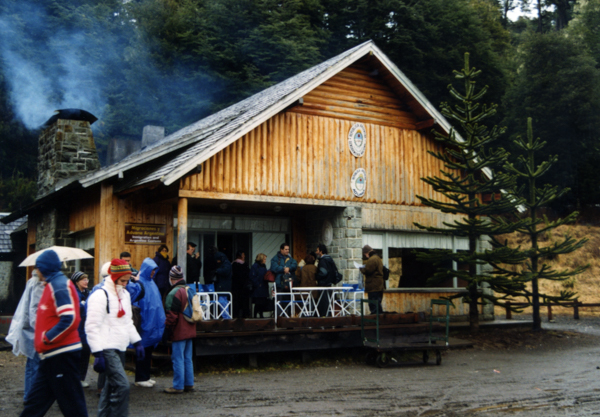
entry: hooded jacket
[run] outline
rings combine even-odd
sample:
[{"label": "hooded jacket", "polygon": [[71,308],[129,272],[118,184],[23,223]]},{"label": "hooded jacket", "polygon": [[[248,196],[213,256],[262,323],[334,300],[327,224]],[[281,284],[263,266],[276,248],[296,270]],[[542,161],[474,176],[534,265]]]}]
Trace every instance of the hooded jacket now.
[{"label": "hooded jacket", "polygon": [[232,267],[231,262],[227,259],[226,255],[218,251],[214,256],[215,262],[216,260],[218,266],[215,273],[216,274],[215,291],[220,292],[232,292]]},{"label": "hooded jacket", "polygon": [[[129,293],[123,288],[118,288],[112,280],[110,275],[103,280],[102,287],[94,290],[88,299],[87,306],[87,316],[85,329],[89,346],[92,353],[110,349],[125,351],[129,343],[134,344],[142,339],[141,338],[133,325],[130,297]],[[119,298],[120,298],[125,315],[118,318],[119,304]],[[109,310],[107,313],[107,301]]]},{"label": "hooded jacket", "polygon": [[42,253],[36,260],[36,266],[45,278],[46,284],[37,311],[35,331],[35,348],[42,359],[69,351],[81,350],[81,344],[78,330],[78,326],[80,321],[79,300],[74,284],[60,271],[61,263],[56,252],[49,250]]},{"label": "hooded jacket", "polygon": [[139,272],[138,277],[145,289],[145,296],[133,305],[140,307],[141,323],[141,330],[142,345],[145,347],[154,346],[160,342],[164,333],[166,316],[163,307],[160,293],[157,286],[151,277],[152,271],[159,268],[151,258],[145,258]]},{"label": "hooded jacket", "polygon": [[6,337],[6,341],[13,345],[13,354],[17,356],[22,354],[33,360],[36,353],[34,345],[34,334],[37,311],[38,307],[44,288],[43,283],[34,272],[34,275],[28,280],[24,291],[11,322],[8,334]]}]

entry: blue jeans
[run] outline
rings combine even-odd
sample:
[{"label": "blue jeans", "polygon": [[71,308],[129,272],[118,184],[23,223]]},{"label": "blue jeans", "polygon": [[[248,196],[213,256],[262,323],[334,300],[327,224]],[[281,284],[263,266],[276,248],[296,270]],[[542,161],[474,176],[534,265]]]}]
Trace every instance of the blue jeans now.
[{"label": "blue jeans", "polygon": [[25,376],[24,399],[25,403],[28,399],[29,395],[39,367],[40,359],[37,353],[35,353],[33,358],[27,358],[25,372]]},{"label": "blue jeans", "polygon": [[114,349],[103,351],[105,360],[106,368],[104,373],[106,378],[106,382],[101,394],[98,406],[98,417],[124,417],[128,415],[130,384],[124,369],[125,353]]},{"label": "blue jeans", "polygon": [[180,340],[172,343],[172,359],[174,375],[173,380],[173,388],[178,389],[184,389],[184,387],[193,387],[194,383],[193,356],[193,339]]},{"label": "blue jeans", "polygon": [[21,417],[43,417],[56,400],[62,413],[66,417],[88,417],[84,394],[79,377],[79,371],[78,367],[80,356],[80,351],[69,351],[45,359],[40,361],[39,368],[29,394],[28,400],[22,413]]}]

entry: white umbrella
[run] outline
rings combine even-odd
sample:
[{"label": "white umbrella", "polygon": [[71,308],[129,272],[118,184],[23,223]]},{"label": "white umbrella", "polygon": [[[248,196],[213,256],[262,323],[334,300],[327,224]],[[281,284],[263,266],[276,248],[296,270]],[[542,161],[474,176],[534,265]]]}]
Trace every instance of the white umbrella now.
[{"label": "white umbrella", "polygon": [[94,257],[83,250],[78,248],[67,247],[61,246],[54,246],[41,250],[30,255],[19,265],[24,267],[29,266],[35,266],[36,259],[45,251],[52,250],[56,252],[61,262],[72,260],[81,259],[89,259]]}]

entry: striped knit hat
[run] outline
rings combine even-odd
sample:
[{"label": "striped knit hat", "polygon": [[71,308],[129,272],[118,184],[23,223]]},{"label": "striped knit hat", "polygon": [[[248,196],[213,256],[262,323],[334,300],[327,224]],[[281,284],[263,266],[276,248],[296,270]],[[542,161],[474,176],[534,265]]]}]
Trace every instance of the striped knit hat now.
[{"label": "striped knit hat", "polygon": [[76,283],[81,280],[88,277],[88,275],[81,271],[76,271],[78,272],[73,273],[71,277],[70,278],[73,283]]},{"label": "striped knit hat", "polygon": [[132,273],[131,267],[127,261],[119,259],[112,259],[109,272],[112,280],[116,282],[119,277]]},{"label": "striped knit hat", "polygon": [[182,279],[183,279],[183,273],[181,267],[177,265],[176,265],[172,267],[169,274],[170,279],[174,281],[178,281]]}]

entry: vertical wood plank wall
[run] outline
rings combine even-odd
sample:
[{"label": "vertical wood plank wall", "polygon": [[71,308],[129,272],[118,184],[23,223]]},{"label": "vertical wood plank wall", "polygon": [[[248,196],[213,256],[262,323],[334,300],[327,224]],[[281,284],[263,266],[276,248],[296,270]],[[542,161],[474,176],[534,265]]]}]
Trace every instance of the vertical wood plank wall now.
[{"label": "vertical wood plank wall", "polygon": [[[382,80],[371,77],[369,68],[353,65],[305,95],[303,104],[273,117],[203,163],[201,172],[183,178],[180,187],[184,190],[335,200],[401,205],[420,205],[417,195],[444,200],[442,195],[433,191],[421,178],[430,175],[438,175],[442,163],[426,152],[439,150],[439,145],[431,138],[415,129],[417,120],[408,107]],[[367,142],[365,156],[357,158],[350,153],[347,138],[352,125],[357,122],[364,122],[367,132]],[[350,182],[352,174],[359,167],[367,171],[367,186],[365,196],[357,199],[352,192]]]},{"label": "vertical wood plank wall", "polygon": [[[420,179],[430,174],[436,175],[442,167],[441,163],[426,152],[438,150],[437,144],[417,131],[370,124],[366,124],[367,144],[365,155],[360,158],[354,157],[348,149],[347,136],[352,125],[351,121],[288,112],[275,116],[202,164],[202,172],[187,176],[181,183],[181,189],[185,190],[337,200],[402,205],[421,205],[416,195],[443,200],[443,197]],[[356,168],[365,168],[367,175],[367,186],[365,195],[362,199],[354,196],[350,187],[350,179]]]},{"label": "vertical wood plank wall", "polygon": [[95,270],[99,271],[102,264],[118,257],[122,251],[130,252],[132,256],[132,265],[139,270],[145,257],[154,257],[158,245],[125,244],[125,224],[131,223],[140,224],[166,224],[166,241],[172,255],[173,249],[173,210],[170,204],[149,204],[145,199],[138,195],[132,195],[123,199],[113,194],[113,186],[103,184],[100,191],[100,203],[98,211],[98,220],[95,230],[95,245],[96,249]]}]

